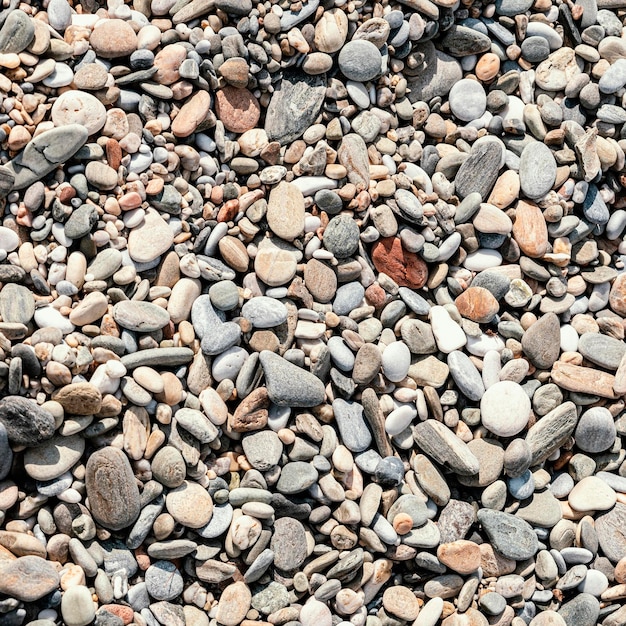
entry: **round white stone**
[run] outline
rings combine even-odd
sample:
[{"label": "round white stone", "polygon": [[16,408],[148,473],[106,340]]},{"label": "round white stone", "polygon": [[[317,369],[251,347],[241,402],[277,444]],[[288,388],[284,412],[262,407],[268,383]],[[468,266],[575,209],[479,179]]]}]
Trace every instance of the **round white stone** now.
[{"label": "round white stone", "polygon": [[531,409],[531,403],[528,396],[520,385],[512,381],[501,381],[489,387],[483,396],[480,404],[482,424],[495,435],[503,437],[511,437],[522,431],[528,422]]},{"label": "round white stone", "polygon": [[11,252],[17,248],[19,244],[19,239],[17,233],[10,229],[9,228],[0,226],[0,249],[7,252]]}]

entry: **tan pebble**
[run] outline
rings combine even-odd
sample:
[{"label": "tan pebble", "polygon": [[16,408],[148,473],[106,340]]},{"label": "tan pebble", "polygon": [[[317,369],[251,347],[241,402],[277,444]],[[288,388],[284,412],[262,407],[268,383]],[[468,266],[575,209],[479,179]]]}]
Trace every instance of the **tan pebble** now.
[{"label": "tan pebble", "polygon": [[403,620],[412,621],[417,618],[419,611],[419,604],[417,599],[413,592],[408,588],[400,585],[396,585],[388,587],[383,594],[382,600],[385,610]]},{"label": "tan pebble", "polygon": [[216,98],[215,105],[217,115],[227,129],[233,132],[242,133],[255,127],[260,117],[260,106],[258,101],[252,93],[246,89],[239,89],[229,86],[216,92],[215,97]]},{"label": "tan pebble", "polygon": [[511,205],[519,196],[520,186],[519,174],[512,170],[507,170],[498,178],[494,187],[488,199],[488,203],[493,205],[501,209],[504,209]]},{"label": "tan pebble", "polygon": [[130,23],[120,19],[112,19],[110,20],[102,20],[92,33],[89,40],[90,45],[99,56],[106,58],[114,58],[127,56],[137,49],[137,36]]},{"label": "tan pebble", "polygon": [[477,570],[481,562],[481,555],[479,545],[473,542],[466,540],[459,540],[440,545],[437,550],[437,556],[441,562],[451,569],[461,574],[469,574]]},{"label": "tan pebble", "polygon": [[172,123],[172,131],[175,136],[180,137],[189,137],[207,117],[210,110],[211,98],[208,92],[204,91],[198,91],[192,98],[185,103]]}]

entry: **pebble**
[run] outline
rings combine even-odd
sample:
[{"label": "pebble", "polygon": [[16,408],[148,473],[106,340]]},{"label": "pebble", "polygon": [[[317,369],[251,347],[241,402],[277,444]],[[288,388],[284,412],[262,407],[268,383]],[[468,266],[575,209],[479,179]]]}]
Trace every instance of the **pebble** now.
[{"label": "pebble", "polygon": [[624,376],[623,172],[622,105],[626,58],[619,2],[584,0],[560,6],[522,0],[458,6],[447,0],[403,0],[398,4],[301,2],[263,5],[225,0],[49,3],[7,3],[0,15],[0,202],[0,343],[3,398],[0,402],[0,611],[7,624],[242,624],[394,626],[561,624],[623,624],[624,480],[621,476]]},{"label": "pebble", "polygon": [[[528,422],[531,410],[531,404],[527,394],[520,385],[512,381],[502,381],[494,384],[487,389],[482,397],[480,402],[481,420],[485,427],[498,436],[507,437],[514,436],[524,429]],[[502,411],[502,407],[506,407],[506,411]]]}]

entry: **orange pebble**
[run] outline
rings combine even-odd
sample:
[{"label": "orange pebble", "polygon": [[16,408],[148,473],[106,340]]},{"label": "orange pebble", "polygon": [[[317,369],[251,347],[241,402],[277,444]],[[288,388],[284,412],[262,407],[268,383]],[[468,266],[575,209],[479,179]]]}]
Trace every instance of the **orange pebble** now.
[{"label": "orange pebble", "polygon": [[400,535],[404,535],[411,531],[413,525],[413,521],[410,515],[403,513],[399,513],[394,517],[393,522],[393,527],[396,532]]},{"label": "orange pebble", "polygon": [[475,72],[478,79],[484,82],[488,82],[494,79],[497,75],[500,69],[500,60],[496,54],[492,53],[486,53],[480,57],[476,65]]}]

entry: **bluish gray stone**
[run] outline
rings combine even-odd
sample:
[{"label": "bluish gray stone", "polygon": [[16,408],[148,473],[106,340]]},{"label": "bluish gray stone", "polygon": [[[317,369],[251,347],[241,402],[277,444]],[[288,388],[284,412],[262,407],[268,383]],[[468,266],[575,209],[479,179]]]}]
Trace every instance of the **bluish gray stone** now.
[{"label": "bluish gray stone", "polygon": [[598,187],[594,184],[590,184],[583,203],[583,212],[587,220],[595,224],[605,224],[609,219],[610,215],[609,210],[605,202],[600,195]]},{"label": "bluish gray stone", "polygon": [[359,282],[350,282],[338,288],[333,303],[333,312],[340,316],[347,315],[354,309],[358,307],[361,303],[365,294],[365,289]]}]

